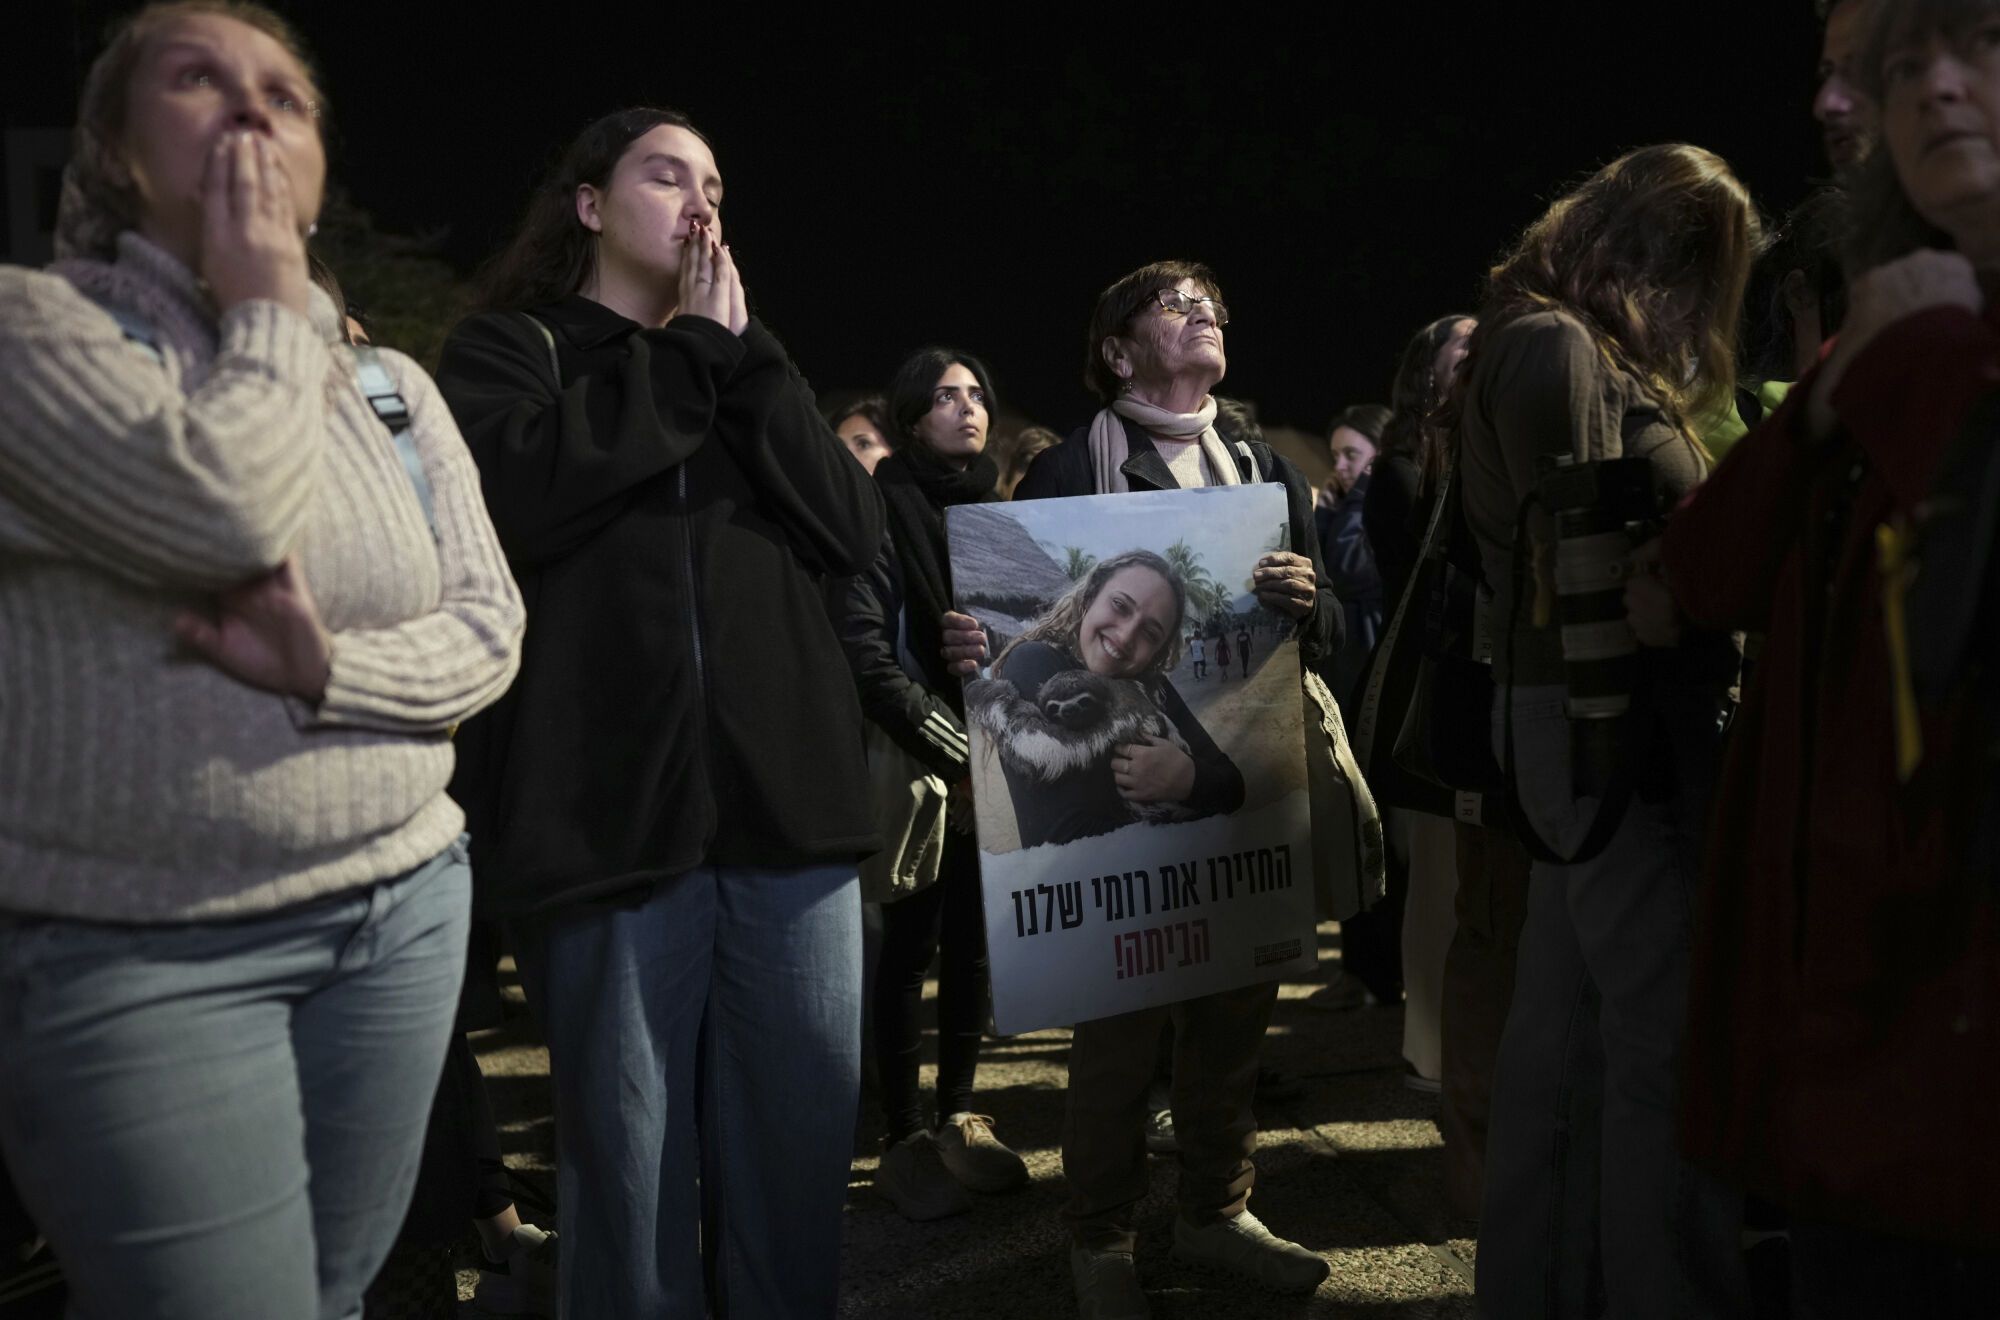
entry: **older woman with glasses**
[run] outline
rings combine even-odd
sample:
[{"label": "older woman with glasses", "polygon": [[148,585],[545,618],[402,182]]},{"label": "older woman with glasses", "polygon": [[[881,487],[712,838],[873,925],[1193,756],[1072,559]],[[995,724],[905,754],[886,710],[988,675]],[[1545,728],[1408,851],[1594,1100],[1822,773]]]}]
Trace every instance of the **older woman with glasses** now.
[{"label": "older woman with glasses", "polygon": [[[1146,1096],[1164,1029],[1174,1027],[1173,1109],[1182,1162],[1174,1252],[1182,1261],[1222,1269],[1277,1292],[1311,1292],[1330,1272],[1320,1255],[1270,1233],[1246,1207],[1254,1179],[1255,1117],[1251,1108],[1262,1038],[1277,995],[1273,982],[1077,1024],[1072,1046],[1062,1157],[1072,1194],[1065,1213],[1073,1232],[1071,1259],[1080,1312],[1086,1320],[1135,1320],[1151,1313],[1135,1271],[1135,1207],[1149,1188],[1144,1138]],[[1261,558],[1253,573],[1258,599],[1295,622],[1304,663],[1317,664],[1338,652],[1342,634],[1341,608],[1317,559],[1312,487],[1294,467],[1259,441],[1227,446],[1215,429],[1216,404],[1211,392],[1226,370],[1223,329],[1230,319],[1213,272],[1197,263],[1163,262],[1142,267],[1111,285],[1098,299],[1087,338],[1086,383],[1105,403],[1092,422],[1037,458],[1014,495],[1026,499],[1275,482],[1288,491],[1290,548]],[[985,638],[968,615],[946,615],[945,656],[967,673],[985,657]],[[1128,792],[1143,793],[1154,767],[1138,762],[1127,766]]]}]

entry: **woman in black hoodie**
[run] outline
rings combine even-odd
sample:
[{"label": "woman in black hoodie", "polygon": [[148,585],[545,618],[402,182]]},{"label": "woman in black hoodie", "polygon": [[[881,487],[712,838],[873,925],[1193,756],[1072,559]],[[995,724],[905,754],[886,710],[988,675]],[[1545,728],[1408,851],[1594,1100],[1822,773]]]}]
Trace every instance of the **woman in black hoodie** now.
[{"label": "woman in black hoodie", "polygon": [[[907,1218],[926,1221],[970,1209],[966,1191],[999,1192],[1021,1186],[1028,1176],[1024,1162],[994,1136],[989,1120],[970,1109],[985,1014],[986,956],[977,845],[971,830],[967,749],[960,684],[941,660],[939,619],[952,603],[943,515],[950,506],[995,501],[998,465],[985,450],[994,400],[986,367],[975,357],[944,348],[926,348],[908,358],[890,386],[888,404],[896,445],[874,472],[885,499],[890,536],[870,572],[837,584],[834,612],[867,716],[918,762],[953,786],[953,803],[936,883],[884,907],[882,955],[872,993],[874,1040],[886,1129],[884,1151],[874,1186]],[[925,976],[940,950],[936,1130],[925,1119],[919,1089],[920,1007]]]},{"label": "woman in black hoodie", "polygon": [[487,504],[530,609],[522,675],[506,699],[462,731],[455,792],[468,812],[486,911],[514,918],[523,979],[549,1040],[558,1118],[563,1313],[574,1316],[827,1315],[835,1309],[840,1225],[858,1080],[861,921],[855,863],[873,849],[858,703],[821,598],[821,579],[867,569],[884,535],[880,495],[830,430],[781,346],[748,312],[743,283],[720,233],[721,181],[708,142],[675,112],[634,108],[586,128],[533,201],[521,231],[490,273],[483,310],[452,332],[438,379],[479,465]]}]

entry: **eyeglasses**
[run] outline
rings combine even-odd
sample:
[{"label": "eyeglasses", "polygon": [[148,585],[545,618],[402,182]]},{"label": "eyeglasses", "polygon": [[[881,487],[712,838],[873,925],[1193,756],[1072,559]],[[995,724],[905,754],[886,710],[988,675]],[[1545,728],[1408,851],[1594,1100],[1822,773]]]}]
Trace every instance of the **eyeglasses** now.
[{"label": "eyeglasses", "polygon": [[1212,297],[1197,297],[1176,289],[1164,289],[1157,292],[1155,296],[1160,307],[1170,315],[1187,316],[1198,306],[1207,306],[1217,327],[1227,326],[1230,320],[1228,309],[1220,300]]}]

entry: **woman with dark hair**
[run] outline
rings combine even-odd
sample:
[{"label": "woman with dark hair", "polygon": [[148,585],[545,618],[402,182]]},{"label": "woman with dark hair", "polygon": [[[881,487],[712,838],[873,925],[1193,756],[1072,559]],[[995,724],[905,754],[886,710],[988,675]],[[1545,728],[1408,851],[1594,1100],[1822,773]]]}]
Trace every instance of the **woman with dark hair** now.
[{"label": "woman with dark hair", "polygon": [[1401,598],[1415,569],[1428,512],[1428,497],[1436,490],[1446,462],[1446,441],[1437,419],[1463,362],[1477,320],[1469,315],[1454,314],[1439,318],[1417,332],[1405,347],[1392,385],[1390,417],[1382,432],[1379,452],[1370,474],[1363,515],[1366,535],[1382,581],[1384,608],[1392,611]]},{"label": "woman with dark hair", "polygon": [[1564,636],[1551,609],[1558,556],[1571,568],[1575,549],[1557,547],[1549,511],[1529,501],[1550,462],[1644,459],[1653,491],[1679,495],[1705,476],[1710,464],[1689,423],[1734,390],[1736,328],[1762,229],[1746,190],[1717,155],[1688,145],[1641,148],[1610,163],[1557,201],[1494,269],[1454,405],[1463,512],[1478,549],[1496,643],[1494,728],[1527,826],[1569,864],[1534,863],[1515,994],[1498,1061],[1488,1138],[1477,1289],[1483,1312],[1496,1318],[1593,1315],[1593,1277],[1601,1272],[1607,1312],[1621,1317],[1736,1317],[1747,1305],[1740,1267],[1741,1199],[1702,1177],[1677,1153],[1673,1136],[1691,937],[1688,913],[1735,652],[1726,633],[1639,655],[1622,671],[1631,716],[1592,723],[1567,677]]},{"label": "woman with dark hair", "polygon": [[[1087,1320],[1121,1320],[1151,1314],[1136,1277],[1134,1211],[1149,1184],[1145,1166],[1146,1096],[1164,1023],[1171,1016],[1176,1032],[1173,1113],[1183,1162],[1174,1252],[1183,1259],[1224,1269],[1276,1290],[1310,1292],[1329,1272],[1323,1257],[1270,1233],[1248,1209],[1257,1123],[1251,1108],[1260,1046],[1277,995],[1274,981],[1076,1025],[1072,1046],[1063,1152],[1073,1239],[1071,1262],[1080,1307]],[[1216,430],[1213,391],[1226,370],[1222,331],[1229,318],[1214,273],[1199,264],[1174,261],[1148,264],[1113,283],[1096,301],[1086,340],[1086,382],[1105,404],[1091,423],[1036,459],[1015,495],[1024,499],[1272,481],[1285,486],[1289,507],[1289,549],[1264,556],[1252,570],[1257,599],[1293,622],[1304,664],[1320,664],[1339,650],[1342,610],[1317,562],[1310,485],[1292,465],[1258,441],[1227,445]],[[984,660],[987,639],[968,615],[947,620],[946,655],[964,674]],[[1157,749],[1126,768],[1130,783],[1152,785],[1180,763]]]},{"label": "woman with dark hair", "polygon": [[887,401],[880,395],[871,394],[862,397],[842,407],[828,411],[827,420],[836,435],[869,473],[874,475],[880,462],[893,451],[895,428],[891,423]]},{"label": "woman with dark hair", "polygon": [[[2000,921],[1991,869],[1968,862],[1969,839],[1990,821],[1992,679],[1968,676],[1920,704],[1908,677],[1935,641],[1920,606],[1929,583],[1964,601],[1992,571],[1939,557],[1956,511],[1991,516],[1976,488],[1939,498],[1943,464],[1994,445],[1992,401],[2000,374],[2000,319],[1990,295],[2000,260],[2000,3],[1913,0],[1881,7],[1856,67],[1861,85],[1881,111],[1879,141],[1855,181],[1846,321],[1830,353],[1670,520],[1662,549],[1674,600],[1696,626],[1761,629],[1766,637],[1729,748],[1700,898],[1682,1131],[1696,1159],[1789,1212],[1795,1307],[1818,1320],[1903,1313],[1951,1320],[1989,1313],[2000,1235],[2000,1139],[1990,1119],[2000,1077]],[[1682,621],[1638,608],[1657,595],[1636,584],[1627,597],[1643,635],[1666,641]],[[1920,559],[1913,582],[1896,562],[1914,536]]]},{"label": "woman with dark hair", "polygon": [[484,280],[484,310],[456,327],[443,350],[439,380],[477,459],[494,522],[535,617],[518,683],[506,702],[462,731],[457,792],[472,821],[485,910],[513,918],[522,977],[550,1043],[558,1127],[562,1310],[569,1315],[831,1314],[837,1293],[840,1225],[858,1084],[861,974],[857,861],[875,848],[858,702],[821,595],[821,579],[866,570],[883,537],[880,494],[829,429],[782,347],[749,313],[743,283],[720,231],[722,180],[708,142],[676,112],[640,108],[613,113],[584,130],[534,196],[521,229]]},{"label": "woman with dark hair", "polygon": [[0,1128],[6,1166],[62,1264],[74,1316],[354,1318],[403,1218],[458,999],[471,893],[460,811],[445,794],[454,759],[449,730],[504,692],[514,673],[524,618],[459,433],[427,375],[403,355],[350,353],[333,302],[310,282],[304,242],[324,197],[326,165],[317,81],[288,24],[257,4],[200,0],[141,8],[89,68],[57,219],[58,262],[48,272],[0,267],[0,615]]},{"label": "woman with dark hair", "polygon": [[[885,1125],[884,1149],[874,1185],[907,1219],[931,1220],[970,1209],[967,1190],[992,1193],[1018,1189],[1028,1178],[1025,1163],[994,1136],[990,1119],[973,1111],[974,1086],[985,1015],[987,964],[977,846],[971,828],[966,734],[960,685],[941,659],[939,621],[952,599],[943,513],[953,506],[994,501],[998,466],[986,449],[995,400],[986,368],[977,358],[949,349],[927,347],[905,361],[890,386],[887,408],[898,445],[875,469],[888,514],[888,542],[867,573],[837,582],[831,605],[866,716],[917,762],[952,786],[954,798],[936,881],[916,893],[883,905],[881,953],[872,991],[873,1038]],[[939,959],[936,1127],[926,1120],[919,1088],[922,988],[934,959]]]}]

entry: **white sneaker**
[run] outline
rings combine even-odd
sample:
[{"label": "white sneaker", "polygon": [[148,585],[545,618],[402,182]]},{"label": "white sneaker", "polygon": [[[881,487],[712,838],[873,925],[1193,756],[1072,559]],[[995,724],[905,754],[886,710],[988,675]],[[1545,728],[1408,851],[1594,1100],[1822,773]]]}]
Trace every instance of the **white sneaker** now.
[{"label": "white sneaker", "polygon": [[921,1129],[884,1150],[874,1181],[874,1188],[907,1219],[926,1222],[968,1212],[972,1208],[968,1194],[943,1163],[935,1137]]},{"label": "white sneaker", "polygon": [[960,1111],[950,1116],[936,1133],[938,1151],[945,1168],[968,1190],[984,1193],[1001,1193],[1015,1190],[1027,1184],[1029,1172],[1022,1158],[998,1139],[992,1129],[990,1117]]},{"label": "white sneaker", "polygon": [[1330,1275],[1329,1263],[1319,1254],[1274,1235],[1247,1209],[1231,1219],[1196,1229],[1176,1214],[1174,1229],[1176,1258],[1190,1264],[1223,1270],[1276,1292],[1305,1293],[1313,1291]]},{"label": "white sneaker", "polygon": [[1146,1122],[1145,1141],[1147,1152],[1160,1155],[1176,1155],[1180,1150],[1171,1109],[1148,1110]]},{"label": "white sneaker", "polygon": [[1071,1263],[1080,1320],[1150,1320],[1151,1310],[1145,1294],[1138,1284],[1133,1253],[1127,1251],[1095,1250],[1080,1246],[1072,1246]]}]

